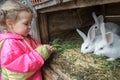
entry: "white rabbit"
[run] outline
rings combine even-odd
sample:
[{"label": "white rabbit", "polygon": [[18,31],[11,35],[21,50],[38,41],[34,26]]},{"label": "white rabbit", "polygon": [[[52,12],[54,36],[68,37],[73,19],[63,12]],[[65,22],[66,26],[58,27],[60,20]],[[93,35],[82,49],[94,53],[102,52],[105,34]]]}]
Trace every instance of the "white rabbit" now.
[{"label": "white rabbit", "polygon": [[100,15],[97,17],[94,11],[92,14],[92,15],[95,22],[91,27],[94,27],[95,29],[96,36],[99,35],[101,35],[100,29],[100,25],[103,23],[105,23],[105,28],[107,32],[109,31],[117,34],[120,35],[120,26],[112,22],[104,22],[104,20],[103,15]]},{"label": "white rabbit", "polygon": [[96,36],[95,38],[95,29],[92,27],[91,27],[88,32],[87,36],[85,35],[87,34],[85,34],[81,31],[78,29],[76,29],[76,30],[81,37],[83,38],[83,43],[81,45],[81,52],[84,54],[92,52],[94,52],[94,47],[95,43],[99,41],[100,39],[101,41],[101,36]]},{"label": "white rabbit", "polygon": [[116,34],[112,32],[107,32],[105,31],[105,27],[103,23],[101,26],[102,40],[96,44],[95,45],[95,49],[94,54],[99,55],[110,57],[106,60],[109,61],[113,61],[118,58],[120,58],[120,37]]}]

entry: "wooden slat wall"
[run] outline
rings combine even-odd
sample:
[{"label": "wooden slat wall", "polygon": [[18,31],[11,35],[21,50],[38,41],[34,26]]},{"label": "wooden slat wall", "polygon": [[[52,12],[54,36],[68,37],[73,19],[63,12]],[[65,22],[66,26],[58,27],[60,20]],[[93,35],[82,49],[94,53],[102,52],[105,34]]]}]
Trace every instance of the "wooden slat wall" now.
[{"label": "wooden slat wall", "polygon": [[65,10],[57,11],[52,12],[42,13],[39,11],[38,10],[40,16],[39,19],[40,17],[40,22],[38,22],[39,24],[41,34],[41,38],[43,42],[43,43],[47,43],[51,40],[53,40],[53,39],[62,35],[67,34],[71,31],[76,29],[77,28],[82,28],[80,29],[89,28],[94,22],[94,21],[92,17],[92,13],[93,11],[96,12],[97,16],[101,14],[103,14],[105,18],[105,21],[109,21],[114,22],[118,24],[120,24],[120,3],[111,3],[113,4],[100,5],[88,7],[82,8],[69,9]]},{"label": "wooden slat wall", "polygon": [[41,42],[44,43],[48,43],[49,41],[48,30],[47,19],[47,15],[45,14],[39,14],[38,18],[39,16],[39,22],[40,32]]},{"label": "wooden slat wall", "polygon": [[105,7],[104,6],[105,10],[105,14],[104,12],[105,16],[107,22],[108,21],[114,22],[120,25],[120,3],[116,3],[114,4],[110,4],[104,5]]},{"label": "wooden slat wall", "polygon": [[63,35],[69,33],[70,30],[75,30],[77,28],[84,28],[91,25],[92,23],[93,25],[94,20],[93,22],[92,13],[94,11],[98,13],[96,14],[101,14],[98,12],[102,12],[97,10],[100,10],[98,5],[98,7],[96,6],[97,7],[92,6],[94,7],[89,7],[78,9],[74,9],[62,11],[52,12],[53,13],[48,13],[48,19],[47,19],[48,21],[49,35],[51,39],[55,38],[56,37],[60,37],[58,36]]}]

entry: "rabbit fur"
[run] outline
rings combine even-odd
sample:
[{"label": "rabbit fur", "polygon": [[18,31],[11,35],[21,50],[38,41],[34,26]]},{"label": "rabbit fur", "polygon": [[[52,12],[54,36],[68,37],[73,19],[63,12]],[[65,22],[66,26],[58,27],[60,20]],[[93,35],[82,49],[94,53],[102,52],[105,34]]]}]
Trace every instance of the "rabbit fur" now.
[{"label": "rabbit fur", "polygon": [[88,32],[87,36],[81,31],[78,29],[75,30],[79,33],[78,34],[83,38],[83,43],[81,45],[81,52],[84,54],[94,52],[94,47],[95,43],[97,43],[100,39],[101,41],[101,35],[95,37],[95,29],[92,27],[91,27]]},{"label": "rabbit fur", "polygon": [[120,26],[112,22],[104,22],[104,20],[103,15],[100,15],[97,17],[94,11],[92,14],[92,15],[95,22],[91,27],[94,27],[95,28],[95,32],[96,36],[99,35],[101,35],[100,27],[102,23],[105,23],[105,28],[107,32],[109,31],[114,33],[120,35]]}]

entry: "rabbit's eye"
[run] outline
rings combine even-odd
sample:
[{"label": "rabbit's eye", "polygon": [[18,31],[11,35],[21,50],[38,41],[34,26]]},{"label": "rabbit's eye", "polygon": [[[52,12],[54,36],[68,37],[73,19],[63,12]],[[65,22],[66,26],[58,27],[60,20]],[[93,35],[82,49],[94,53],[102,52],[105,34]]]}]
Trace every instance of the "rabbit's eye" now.
[{"label": "rabbit's eye", "polygon": [[103,48],[100,48],[100,50],[103,50]]},{"label": "rabbit's eye", "polygon": [[88,47],[85,47],[85,49],[88,49]]},{"label": "rabbit's eye", "polygon": [[110,47],[113,47],[113,44],[110,44]]},{"label": "rabbit's eye", "polygon": [[95,26],[95,29],[97,29],[97,26]]}]

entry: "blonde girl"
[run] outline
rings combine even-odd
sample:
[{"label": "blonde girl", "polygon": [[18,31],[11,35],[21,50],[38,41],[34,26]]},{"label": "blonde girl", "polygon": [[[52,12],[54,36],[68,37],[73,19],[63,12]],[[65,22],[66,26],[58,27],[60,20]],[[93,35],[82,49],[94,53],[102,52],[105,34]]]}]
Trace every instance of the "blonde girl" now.
[{"label": "blonde girl", "polygon": [[47,45],[43,45],[39,43],[35,40],[29,35],[29,32],[31,28],[31,26],[30,26],[33,14],[31,10],[26,6],[16,0],[6,0],[1,4],[0,9],[0,26],[2,26],[6,28],[6,30],[1,33],[0,34],[0,52],[1,74],[1,80],[42,80],[41,69],[41,68],[44,64],[45,60],[49,57],[51,53],[55,51],[55,49],[53,46]]}]

